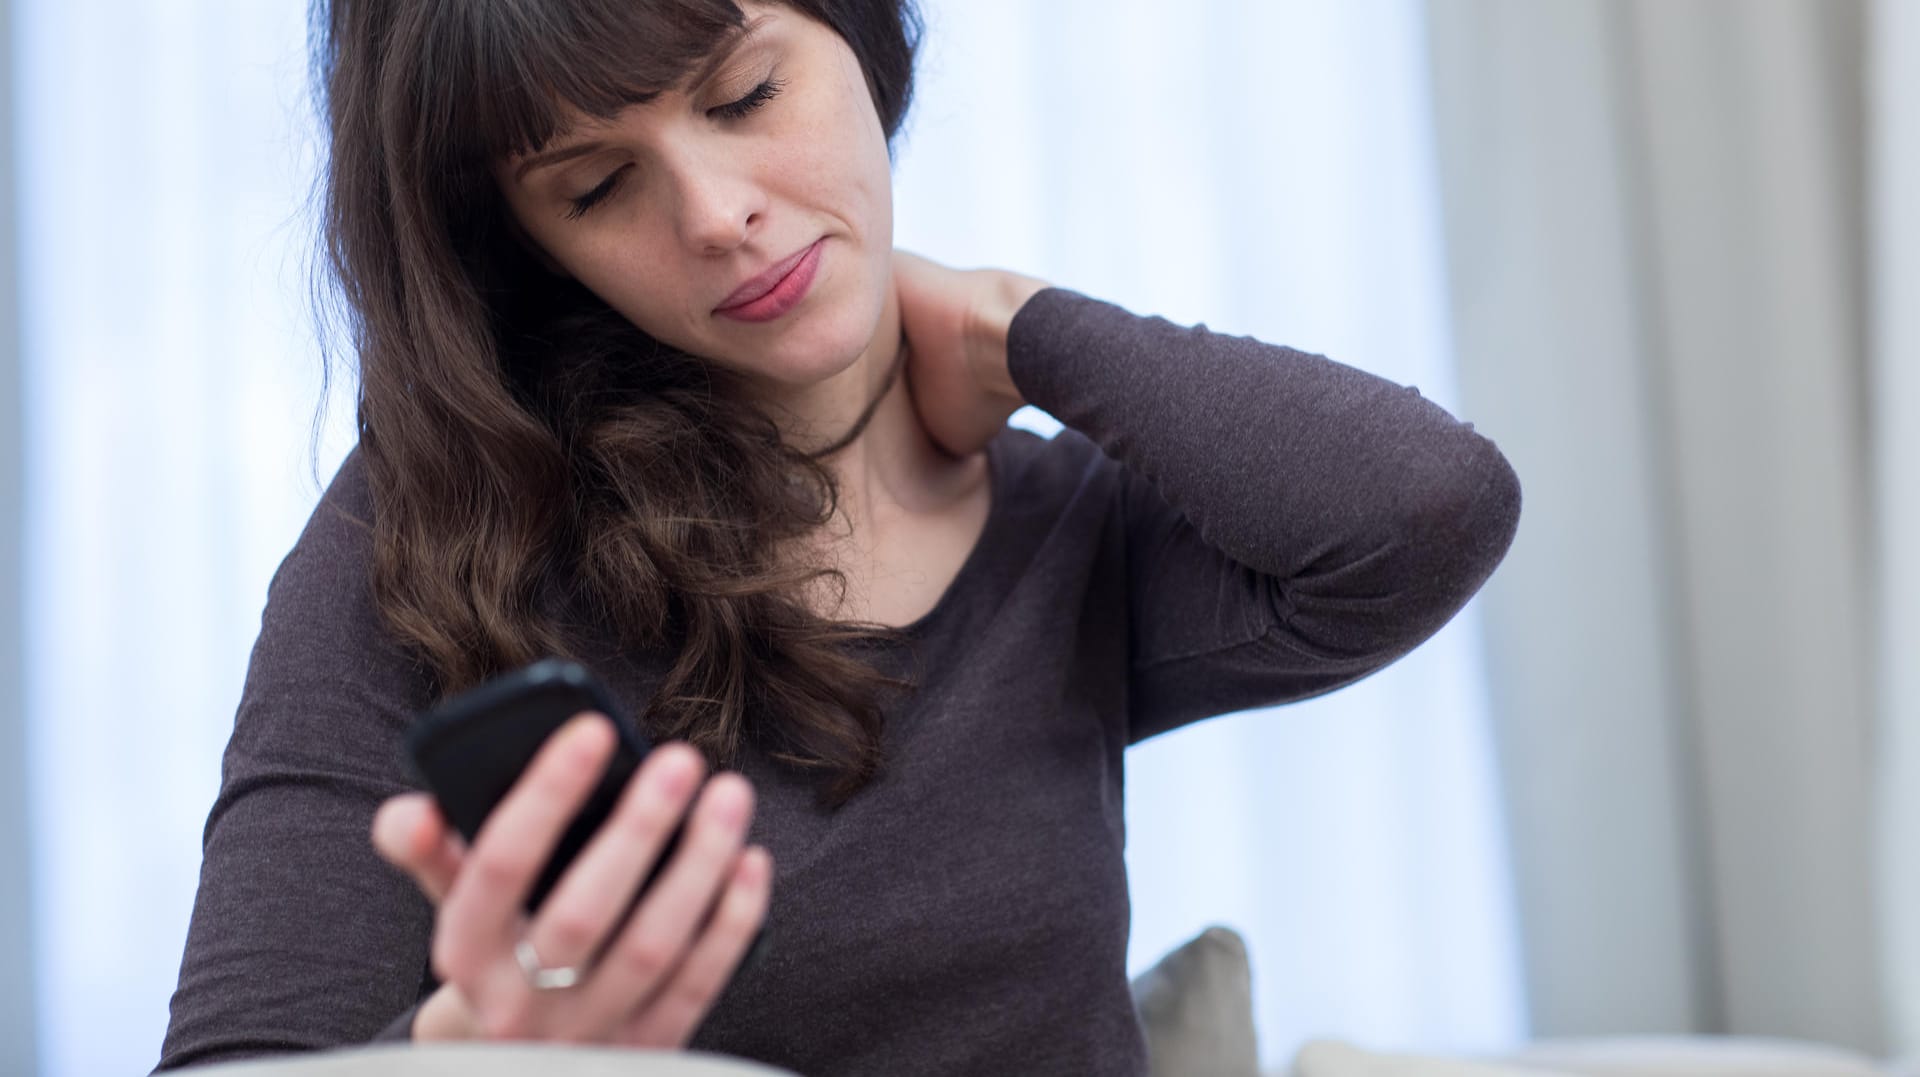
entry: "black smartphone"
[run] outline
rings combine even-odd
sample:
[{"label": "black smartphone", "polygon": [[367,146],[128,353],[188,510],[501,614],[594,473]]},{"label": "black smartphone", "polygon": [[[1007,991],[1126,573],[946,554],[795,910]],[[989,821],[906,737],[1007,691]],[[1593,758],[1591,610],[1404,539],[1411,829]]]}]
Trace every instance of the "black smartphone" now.
[{"label": "black smartphone", "polygon": [[[617,731],[616,747],[600,781],[564,834],[526,898],[527,912],[535,911],[611,812],[651,746],[594,676],[577,662],[548,658],[450,697],[418,717],[406,735],[406,745],[417,771],[451,825],[472,843],[484,820],[515,783],[546,740],[570,719],[587,710],[607,715]],[[635,894],[635,904],[670,860],[685,830],[681,821]],[[766,945],[765,923],[741,967],[758,960]]]},{"label": "black smartphone", "polygon": [[[582,665],[561,659],[548,659],[493,679],[446,700],[417,719],[407,734],[407,747],[417,770],[448,820],[470,843],[484,820],[515,783],[544,742],[566,722],[584,710],[606,714],[617,731],[616,747],[602,778],[562,838],[526,899],[529,913],[541,904],[568,866],[608,816],[650,747],[601,685]],[[677,830],[669,849],[658,860],[662,865],[679,837]]]}]

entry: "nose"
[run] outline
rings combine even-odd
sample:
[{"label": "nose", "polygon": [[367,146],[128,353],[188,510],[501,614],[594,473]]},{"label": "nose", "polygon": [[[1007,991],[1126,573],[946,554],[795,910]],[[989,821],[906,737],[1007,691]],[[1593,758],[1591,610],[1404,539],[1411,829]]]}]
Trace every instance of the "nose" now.
[{"label": "nose", "polygon": [[688,249],[703,254],[722,254],[737,248],[750,237],[764,215],[765,193],[742,155],[729,153],[725,147],[688,148],[677,164],[677,226],[682,241]]}]

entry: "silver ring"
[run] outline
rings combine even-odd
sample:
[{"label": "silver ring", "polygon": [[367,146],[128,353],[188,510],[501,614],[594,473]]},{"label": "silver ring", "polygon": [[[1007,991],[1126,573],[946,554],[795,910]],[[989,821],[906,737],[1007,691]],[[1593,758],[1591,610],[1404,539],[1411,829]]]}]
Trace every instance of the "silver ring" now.
[{"label": "silver ring", "polygon": [[537,990],[552,990],[569,988],[578,984],[587,971],[579,966],[571,966],[550,968],[542,966],[538,955],[529,939],[521,938],[514,949],[516,960],[531,986]]}]

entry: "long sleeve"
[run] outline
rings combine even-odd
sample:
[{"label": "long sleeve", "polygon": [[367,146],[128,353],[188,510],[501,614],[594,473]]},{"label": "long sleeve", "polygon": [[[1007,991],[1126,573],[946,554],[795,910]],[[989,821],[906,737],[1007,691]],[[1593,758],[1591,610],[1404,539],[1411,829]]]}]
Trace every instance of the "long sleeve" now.
[{"label": "long sleeve", "polygon": [[426,693],[426,678],[387,641],[372,606],[367,570],[371,547],[364,477],[355,456],[343,466],[301,538],[275,574],[224,762],[222,785],[206,826],[201,878],[159,1069],[262,1054],[368,1042],[415,1004],[424,980],[432,910],[410,880],[378,859],[369,838],[376,806],[409,784],[399,733]]},{"label": "long sleeve", "polygon": [[1009,328],[1009,371],[1024,397],[1093,442],[1123,468],[1130,625],[1130,741],[1135,741],[1206,716],[1317,695],[1361,678],[1403,655],[1446,623],[1485,582],[1512,543],[1520,508],[1519,479],[1494,444],[1411,389],[1316,355],[1145,316],[1056,287],[1028,299]]}]

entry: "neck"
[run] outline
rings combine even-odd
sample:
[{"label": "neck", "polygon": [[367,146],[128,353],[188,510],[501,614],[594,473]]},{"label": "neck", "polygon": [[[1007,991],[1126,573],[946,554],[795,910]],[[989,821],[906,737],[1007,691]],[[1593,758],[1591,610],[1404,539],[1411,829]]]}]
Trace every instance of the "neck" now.
[{"label": "neck", "polygon": [[813,385],[783,388],[767,398],[769,412],[787,442],[821,458],[840,485],[840,513],[859,528],[894,506],[917,509],[928,499],[929,476],[951,460],[929,437],[917,413],[906,382],[906,353],[897,299],[891,288],[875,334],[860,356],[839,373]]}]

